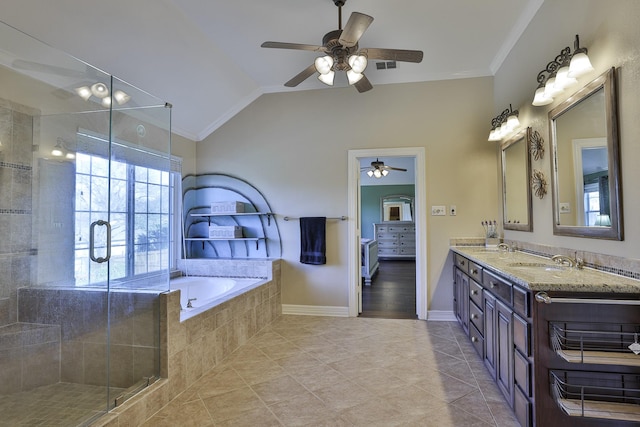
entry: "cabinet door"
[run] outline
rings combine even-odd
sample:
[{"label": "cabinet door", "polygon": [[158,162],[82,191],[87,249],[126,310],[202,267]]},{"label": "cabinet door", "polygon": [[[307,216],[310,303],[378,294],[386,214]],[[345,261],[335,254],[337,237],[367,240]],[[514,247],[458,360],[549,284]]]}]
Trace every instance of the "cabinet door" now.
[{"label": "cabinet door", "polygon": [[512,310],[499,301],[496,301],[496,332],[495,336],[496,344],[496,380],[508,403],[513,407],[513,351],[514,353],[512,326]]},{"label": "cabinet door", "polygon": [[483,299],[484,328],[485,352],[484,362],[492,377],[496,377],[496,342],[495,337],[496,325],[496,300],[494,296],[487,292],[483,292]]},{"label": "cabinet door", "polygon": [[455,274],[455,283],[454,285],[456,289],[456,315],[463,328],[464,331],[468,333],[469,329],[469,280],[467,275],[458,269],[456,267]]}]

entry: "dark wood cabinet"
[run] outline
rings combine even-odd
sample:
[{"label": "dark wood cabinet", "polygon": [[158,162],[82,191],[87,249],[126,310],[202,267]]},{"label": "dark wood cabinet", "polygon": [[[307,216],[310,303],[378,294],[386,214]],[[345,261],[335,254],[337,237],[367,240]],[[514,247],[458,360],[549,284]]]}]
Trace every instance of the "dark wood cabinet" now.
[{"label": "dark wood cabinet", "polygon": [[489,293],[483,293],[484,328],[485,348],[485,353],[484,362],[492,377],[495,378],[496,372],[496,342],[495,338],[496,324],[496,300],[494,296]]},{"label": "dark wood cabinet", "polygon": [[496,352],[496,380],[499,387],[508,402],[513,406],[513,353],[512,316],[512,309],[501,302],[497,300],[496,305],[496,322],[495,326]]},{"label": "dark wood cabinet", "polygon": [[455,304],[455,313],[465,332],[469,333],[469,278],[464,272],[457,268],[455,270],[455,279],[454,284],[456,297]]}]

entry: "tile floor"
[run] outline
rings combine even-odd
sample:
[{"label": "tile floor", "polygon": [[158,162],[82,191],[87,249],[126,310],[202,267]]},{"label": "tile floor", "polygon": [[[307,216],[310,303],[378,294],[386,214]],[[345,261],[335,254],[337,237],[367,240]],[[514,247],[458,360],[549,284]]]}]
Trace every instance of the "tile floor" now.
[{"label": "tile floor", "polygon": [[172,401],[145,423],[143,427],[184,426],[430,426],[446,427],[519,426],[513,414],[458,324],[453,322],[430,322],[404,319],[342,318],[295,316],[282,316]]},{"label": "tile floor", "polygon": [[[31,390],[2,396],[0,400],[0,426],[36,426],[59,427],[77,426],[87,422],[105,411],[107,406],[107,391],[105,386],[100,386],[65,383],[56,383],[56,384],[41,386]],[[117,396],[125,390],[120,388],[111,388],[110,396]]]}]

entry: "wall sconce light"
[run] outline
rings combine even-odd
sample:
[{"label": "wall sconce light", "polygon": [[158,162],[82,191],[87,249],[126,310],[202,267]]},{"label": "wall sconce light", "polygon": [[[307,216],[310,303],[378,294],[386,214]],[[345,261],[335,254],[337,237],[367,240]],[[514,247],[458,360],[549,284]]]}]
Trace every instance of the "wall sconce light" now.
[{"label": "wall sconce light", "polygon": [[575,35],[574,50],[572,54],[570,47],[565,47],[555,59],[547,64],[546,68],[539,73],[536,79],[538,83],[532,104],[534,106],[540,106],[547,105],[553,102],[554,98],[568,88],[577,83],[577,78],[593,70],[593,67],[587,55],[587,49],[579,47],[579,36]]},{"label": "wall sconce light", "polygon": [[509,108],[504,110],[500,115],[492,119],[491,123],[492,127],[489,136],[488,141],[499,141],[513,132],[521,125],[518,118],[519,112],[518,110],[513,111],[511,104],[510,104]]},{"label": "wall sconce light", "polygon": [[66,158],[64,159],[72,160],[76,158],[75,154],[72,150],[68,149],[66,141],[59,137],[58,136],[56,144],[52,150],[51,155],[55,157]]}]

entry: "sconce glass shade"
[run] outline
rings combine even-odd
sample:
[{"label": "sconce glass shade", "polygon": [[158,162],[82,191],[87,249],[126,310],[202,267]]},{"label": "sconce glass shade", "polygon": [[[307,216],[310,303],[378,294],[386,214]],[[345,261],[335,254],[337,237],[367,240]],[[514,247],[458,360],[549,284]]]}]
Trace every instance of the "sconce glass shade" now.
[{"label": "sconce glass shade", "polygon": [[381,173],[380,169],[375,169],[373,172],[373,176],[376,178],[380,178],[382,177],[382,173]]},{"label": "sconce glass shade", "polygon": [[348,59],[348,63],[352,70],[356,73],[362,73],[365,69],[367,65],[367,57],[364,55],[351,55]]},{"label": "sconce glass shade", "polygon": [[64,156],[63,155],[63,154],[61,146],[59,144],[55,144],[57,145],[52,149],[51,154],[52,155],[58,157]]},{"label": "sconce glass shade", "polygon": [[382,175],[383,176],[387,176],[389,173],[389,171],[385,169],[384,169],[381,171]]},{"label": "sconce glass shade", "polygon": [[332,57],[328,55],[325,56],[316,58],[314,62],[315,67],[317,71],[321,74],[328,74],[331,70],[332,67],[334,63],[334,61]]},{"label": "sconce glass shade", "polygon": [[318,75],[318,79],[322,82],[327,85],[332,86],[334,82],[335,73],[334,71],[330,71],[325,74],[320,74]]},{"label": "sconce glass shade", "polygon": [[564,65],[557,70],[556,77],[555,86],[563,90],[568,88],[572,86],[578,82],[574,77],[569,77],[570,68],[569,65]]},{"label": "sconce glass shade", "polygon": [[515,114],[511,114],[508,118],[506,124],[509,130],[509,131],[513,131],[515,129],[520,126],[520,123],[517,115]]},{"label": "sconce glass shade", "polygon": [[551,97],[546,96],[545,91],[545,86],[541,86],[536,89],[534,97],[532,104],[534,106],[542,106],[547,105],[553,102],[553,98]]},{"label": "sconce glass shade", "polygon": [[74,153],[70,151],[66,153],[65,158],[71,160],[75,159],[75,153]]},{"label": "sconce glass shade", "polygon": [[368,170],[370,171],[367,171],[367,175],[370,177],[371,177],[375,174],[374,173],[372,170]]},{"label": "sconce glass shade", "polygon": [[575,78],[579,77],[593,70],[594,69],[586,53],[586,49],[583,51],[579,51],[573,54],[570,64],[568,76]]},{"label": "sconce glass shade", "polygon": [[346,72],[346,73],[348,80],[349,85],[352,85],[356,83],[361,80],[364,75],[361,73],[356,72],[351,69]]},{"label": "sconce glass shade", "polygon": [[555,74],[552,74],[547,81],[545,85],[545,93],[544,91],[545,96],[552,99],[559,94],[562,93],[563,89],[556,84],[557,78]]}]

